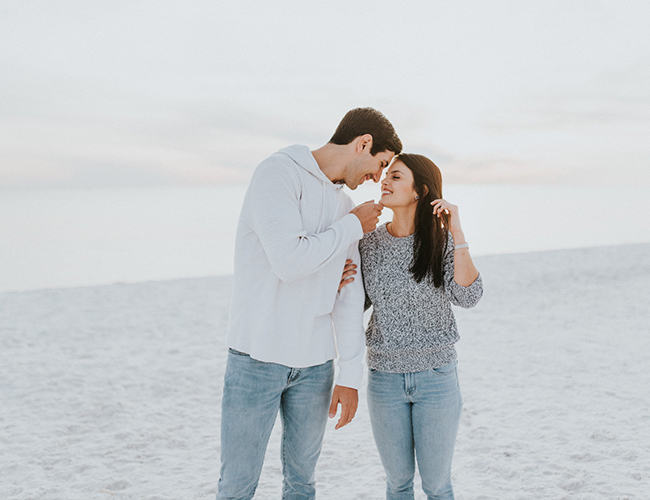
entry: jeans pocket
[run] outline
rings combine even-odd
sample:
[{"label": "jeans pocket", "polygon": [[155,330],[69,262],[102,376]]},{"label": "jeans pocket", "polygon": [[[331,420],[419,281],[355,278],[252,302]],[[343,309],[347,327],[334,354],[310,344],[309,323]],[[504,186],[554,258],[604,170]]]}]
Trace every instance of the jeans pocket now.
[{"label": "jeans pocket", "polygon": [[455,372],[457,361],[454,361],[450,363],[441,367],[431,369],[431,371],[440,375],[446,375]]},{"label": "jeans pocket", "polygon": [[228,349],[229,353],[240,356],[246,356],[250,357],[250,354],[239,351],[232,348],[230,348]]}]

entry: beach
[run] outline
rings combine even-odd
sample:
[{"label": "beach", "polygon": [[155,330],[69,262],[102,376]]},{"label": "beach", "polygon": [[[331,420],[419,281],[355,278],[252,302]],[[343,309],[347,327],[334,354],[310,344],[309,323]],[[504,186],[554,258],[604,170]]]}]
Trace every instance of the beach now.
[{"label": "beach", "polygon": [[[0,293],[0,498],[27,500],[80,500],[103,499],[187,500],[215,498],[219,473],[220,396],[226,356],[225,336],[232,278],[228,276]],[[650,346],[650,244],[637,244],[475,257],[485,285],[485,296],[474,310],[454,309],[460,332],[458,368],[464,405],[452,472],[457,500],[573,499],[647,500],[650,496],[650,387],[647,374]],[[335,420],[329,423],[316,473],[318,496],[321,500],[383,499],[384,477],[370,428],[363,384],[358,413],[350,425],[335,432]],[[281,497],[280,428],[276,422],[255,499]],[[415,498],[425,499],[418,485]]]}]

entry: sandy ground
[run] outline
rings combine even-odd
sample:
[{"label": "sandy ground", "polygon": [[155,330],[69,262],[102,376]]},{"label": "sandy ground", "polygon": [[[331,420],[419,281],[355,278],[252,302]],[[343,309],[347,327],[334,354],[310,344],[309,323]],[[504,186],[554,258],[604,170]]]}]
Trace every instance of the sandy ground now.
[{"label": "sandy ground", "polygon": [[[219,457],[219,409],[225,354],[224,342],[231,278],[200,279],[0,294],[0,499],[107,499],[214,499],[218,477]],[[452,474],[458,500],[551,499],[650,499],[650,244],[577,250],[482,257],[475,259],[485,279],[486,293],[480,305],[469,311],[456,309],[461,334],[459,370],[465,403]],[[317,472],[319,499],[383,499],[384,475],[373,443],[362,389],[360,410],[352,424],[336,432],[330,422]],[[280,498],[279,428],[275,425],[256,499]]]}]

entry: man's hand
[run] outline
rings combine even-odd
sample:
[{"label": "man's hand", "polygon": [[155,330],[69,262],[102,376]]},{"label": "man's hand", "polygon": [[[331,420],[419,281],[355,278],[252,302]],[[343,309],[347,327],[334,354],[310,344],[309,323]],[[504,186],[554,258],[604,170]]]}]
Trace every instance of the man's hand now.
[{"label": "man's hand", "polygon": [[334,418],[337,412],[339,403],[341,406],[341,416],[334,429],[338,429],[346,425],[354,418],[358,405],[358,391],[352,388],[336,385],[333,391],[331,403],[329,411],[329,418]]},{"label": "man's hand", "polygon": [[351,213],[358,217],[362,225],[363,231],[364,233],[368,233],[374,230],[379,220],[383,207],[382,203],[375,203],[371,200],[357,206],[349,213]]}]

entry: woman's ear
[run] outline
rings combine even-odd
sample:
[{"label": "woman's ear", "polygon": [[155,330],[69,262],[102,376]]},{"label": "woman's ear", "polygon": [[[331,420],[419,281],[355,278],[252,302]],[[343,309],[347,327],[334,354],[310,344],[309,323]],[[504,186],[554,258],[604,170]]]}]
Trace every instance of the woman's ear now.
[{"label": "woman's ear", "polygon": [[426,196],[429,192],[428,186],[425,183],[423,186],[424,196]]}]

